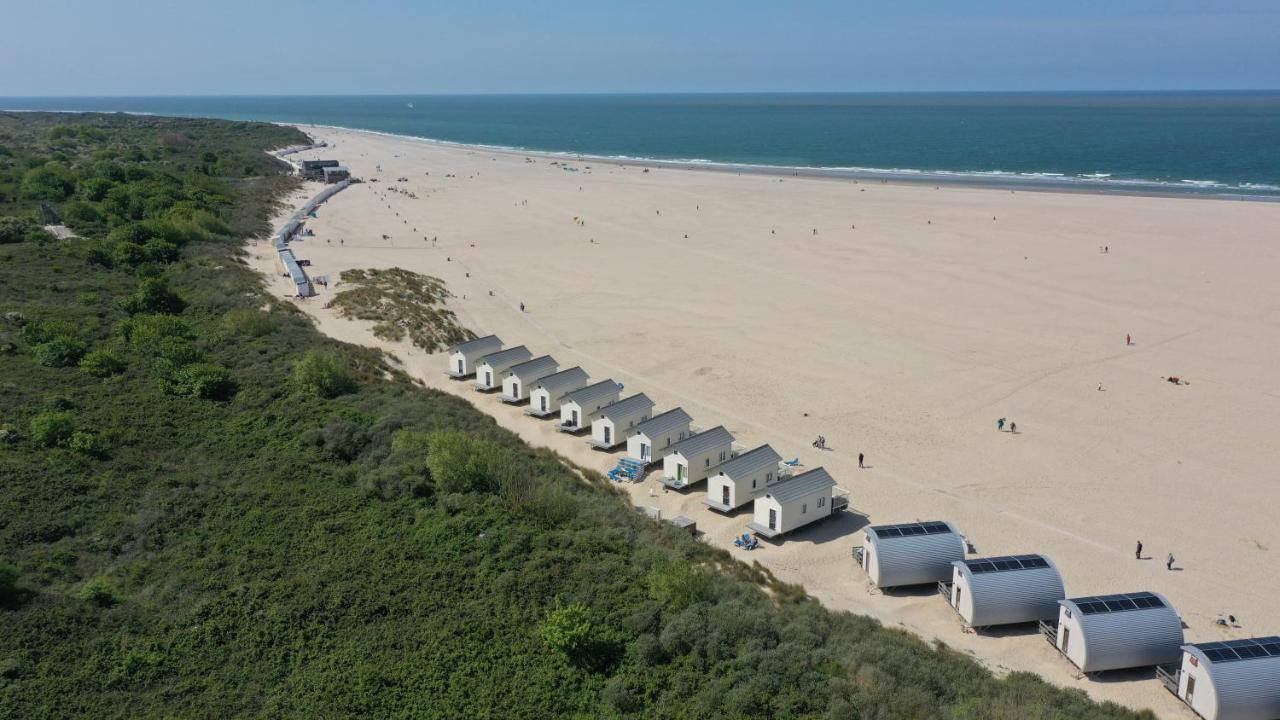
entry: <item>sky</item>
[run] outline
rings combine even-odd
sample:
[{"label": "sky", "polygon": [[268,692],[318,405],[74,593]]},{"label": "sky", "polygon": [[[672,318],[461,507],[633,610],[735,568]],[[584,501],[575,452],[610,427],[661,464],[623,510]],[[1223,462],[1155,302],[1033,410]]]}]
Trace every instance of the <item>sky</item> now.
[{"label": "sky", "polygon": [[466,1],[356,0],[125,0],[0,0],[0,96],[654,92],[1115,90],[1280,89],[1280,0],[634,0]]}]

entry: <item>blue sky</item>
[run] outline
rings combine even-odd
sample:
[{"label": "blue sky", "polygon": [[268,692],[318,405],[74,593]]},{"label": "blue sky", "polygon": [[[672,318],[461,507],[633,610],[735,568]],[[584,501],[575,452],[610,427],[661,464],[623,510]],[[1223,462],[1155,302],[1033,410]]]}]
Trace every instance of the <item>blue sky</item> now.
[{"label": "blue sky", "polygon": [[401,0],[276,0],[128,1],[0,0],[3,40],[0,44],[0,96],[52,95],[315,94],[388,93],[595,92],[1223,89],[1280,89],[1280,0],[875,0],[700,0],[507,2],[488,0],[448,3]]}]

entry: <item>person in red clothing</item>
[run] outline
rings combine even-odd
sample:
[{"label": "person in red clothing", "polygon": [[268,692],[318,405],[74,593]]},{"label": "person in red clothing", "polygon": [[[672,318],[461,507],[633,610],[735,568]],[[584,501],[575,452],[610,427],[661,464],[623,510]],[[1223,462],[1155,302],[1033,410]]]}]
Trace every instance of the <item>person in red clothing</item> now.
[{"label": "person in red clothing", "polygon": [[1131,335],[1127,334],[1126,337],[1126,344],[1127,346],[1132,344],[1132,342]]}]

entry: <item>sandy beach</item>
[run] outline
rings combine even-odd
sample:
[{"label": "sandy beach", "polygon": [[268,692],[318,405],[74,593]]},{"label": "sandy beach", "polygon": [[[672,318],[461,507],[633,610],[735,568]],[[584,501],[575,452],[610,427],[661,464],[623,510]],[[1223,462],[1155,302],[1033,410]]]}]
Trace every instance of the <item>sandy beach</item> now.
[{"label": "sandy beach", "polygon": [[[1275,517],[1280,485],[1270,464],[1280,451],[1280,377],[1269,364],[1280,356],[1280,290],[1275,281],[1280,203],[1022,191],[650,168],[449,146],[353,131],[303,127],[332,147],[298,154],[293,159],[338,158],[363,180],[324,205],[293,248],[329,286],[299,305],[333,338],[387,348],[424,384],[466,397],[523,437],[603,472],[617,459],[443,375],[443,357],[374,338],[367,324],[338,318],[323,306],[345,269],[400,267],[442,278],[456,297],[451,305],[467,328],[586,369],[595,380],[611,377],[654,398],[660,411],[681,405],[703,429],[723,423],[746,449],[766,442],[809,467],[824,466],[849,493],[855,511],[739,557],[803,587],[826,606],[872,616],[972,654],[996,670],[1031,670],[1059,684],[1167,717],[1193,716],[1147,672],[1103,682],[1083,678],[1032,629],[986,635],[963,633],[956,614],[935,593],[874,593],[850,556],[863,524],[943,519],[956,523],[981,555],[1044,553],[1061,567],[1069,596],[1148,590],[1167,594],[1183,616],[1188,642],[1280,633],[1280,526]],[[629,488],[635,505],[694,517],[707,542],[731,548],[750,511],[726,519],[702,506],[703,488],[665,494],[651,477]],[[270,243],[261,239],[249,252],[282,297],[291,285],[274,274]],[[1241,628],[1215,626],[1223,613],[1235,614]],[[1018,434],[996,430],[1001,417],[1017,422]],[[827,438],[827,452],[810,447],[819,433]],[[322,187],[308,182],[297,204]],[[1140,539],[1146,560],[1133,557]]]}]

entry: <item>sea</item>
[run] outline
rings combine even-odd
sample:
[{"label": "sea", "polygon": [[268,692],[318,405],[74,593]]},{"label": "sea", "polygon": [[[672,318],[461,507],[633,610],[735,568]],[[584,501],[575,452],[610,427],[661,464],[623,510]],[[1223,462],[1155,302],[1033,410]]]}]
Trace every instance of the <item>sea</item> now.
[{"label": "sea", "polygon": [[207,117],[344,127],[460,144],[619,159],[859,177],[1151,193],[1182,193],[1280,201],[1280,92],[1234,92],[662,94],[105,97],[0,98],[0,109],[116,112]]}]

